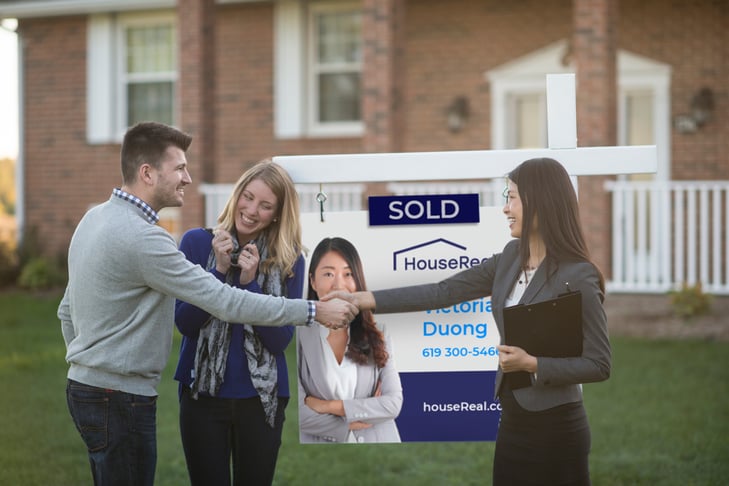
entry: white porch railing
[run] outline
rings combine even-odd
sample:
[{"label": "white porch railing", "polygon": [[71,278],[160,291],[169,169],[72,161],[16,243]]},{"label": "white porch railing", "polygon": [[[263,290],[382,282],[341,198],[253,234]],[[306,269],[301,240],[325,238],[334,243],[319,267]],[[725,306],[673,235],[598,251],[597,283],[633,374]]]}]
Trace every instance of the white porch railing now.
[{"label": "white porch railing", "polygon": [[615,292],[660,293],[679,288],[684,283],[691,286],[700,283],[705,293],[729,295],[729,201],[729,181],[675,181],[651,182],[607,181],[606,189],[612,193],[612,280],[608,282],[608,289]]},{"label": "white porch railing", "polygon": [[[700,282],[704,292],[729,296],[729,181],[682,181],[648,182],[607,181],[606,188],[612,195],[612,279],[607,282],[608,291],[634,293],[662,293],[679,288],[682,284],[695,285]],[[479,182],[388,183],[387,192],[406,195],[423,194],[479,193],[481,205],[503,205],[503,178]],[[327,184],[323,189],[327,196],[325,211],[363,210],[364,184]],[[205,224],[212,227],[234,187],[229,184],[204,184],[199,188],[205,196]],[[315,212],[320,209],[316,197],[320,190],[318,184],[297,184],[302,212]]]},{"label": "white porch railing", "polygon": [[[365,188],[365,184],[327,184],[322,188],[327,197],[324,208],[325,212],[334,211],[353,211],[362,209],[362,199]],[[205,227],[214,227],[217,223],[217,219],[234,188],[234,184],[201,184],[199,189],[205,198]],[[318,184],[296,184],[296,188],[299,195],[301,212],[318,212],[320,208],[316,198],[321,189]]]}]

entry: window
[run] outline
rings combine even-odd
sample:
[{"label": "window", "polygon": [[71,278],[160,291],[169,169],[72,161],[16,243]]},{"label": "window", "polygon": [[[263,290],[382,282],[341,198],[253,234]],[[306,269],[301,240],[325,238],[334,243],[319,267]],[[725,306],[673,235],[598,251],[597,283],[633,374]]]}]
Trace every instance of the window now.
[{"label": "window", "polygon": [[276,94],[275,98],[276,134],[279,138],[327,136],[357,136],[363,133],[361,109],[362,32],[362,17],[360,5],[352,3],[313,2],[305,5],[301,2],[284,0],[276,3],[276,47],[275,78]]},{"label": "window", "polygon": [[171,125],[174,121],[174,109],[177,47],[173,25],[163,20],[146,20],[122,24],[120,30],[123,41],[123,65],[120,78],[122,84],[121,91],[125,95],[119,98],[127,103],[118,111],[125,114],[121,124],[127,127],[144,120],[153,120]]},{"label": "window", "polygon": [[357,122],[361,120],[360,104],[361,48],[361,15],[358,10],[335,8],[314,8],[311,14],[311,59],[309,67],[309,75],[310,83],[313,88],[311,97],[313,106],[311,122],[313,128],[329,125]]},{"label": "window", "polygon": [[512,121],[507,132],[509,139],[507,149],[541,148],[547,146],[546,127],[546,102],[545,95],[541,93],[514,93],[510,95],[508,112]]},{"label": "window", "polygon": [[[619,128],[618,145],[651,145],[656,144],[655,138],[654,121],[655,112],[654,107],[654,94],[652,89],[646,88],[632,88],[622,90],[619,99]],[[625,176],[619,176],[618,179],[639,180],[655,180],[655,174],[633,174]]]},{"label": "window", "polygon": [[175,95],[177,75],[177,34],[174,14],[140,13],[118,15],[104,14],[90,16],[87,41],[89,57],[87,70],[88,86],[87,119],[87,138],[90,143],[109,143],[120,142],[127,127],[144,120],[151,120],[174,125],[176,118]]}]

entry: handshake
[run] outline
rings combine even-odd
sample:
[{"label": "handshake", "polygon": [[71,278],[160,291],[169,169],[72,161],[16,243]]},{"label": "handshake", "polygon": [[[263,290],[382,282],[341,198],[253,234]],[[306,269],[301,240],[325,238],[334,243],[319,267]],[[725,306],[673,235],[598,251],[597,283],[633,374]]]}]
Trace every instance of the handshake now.
[{"label": "handshake", "polygon": [[375,307],[375,301],[371,292],[367,291],[360,291],[351,293],[346,291],[333,291],[322,297],[319,301],[315,301],[316,307],[316,313],[315,317],[316,321],[331,329],[337,329],[349,326],[349,324],[361,310],[373,310]]}]

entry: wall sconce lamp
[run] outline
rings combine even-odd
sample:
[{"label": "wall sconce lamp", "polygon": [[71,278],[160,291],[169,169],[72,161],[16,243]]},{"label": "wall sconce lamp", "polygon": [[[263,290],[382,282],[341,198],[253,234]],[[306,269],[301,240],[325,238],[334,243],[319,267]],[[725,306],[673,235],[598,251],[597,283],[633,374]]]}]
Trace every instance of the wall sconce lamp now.
[{"label": "wall sconce lamp", "polygon": [[446,110],[447,121],[447,125],[450,131],[455,133],[461,130],[469,116],[469,106],[468,99],[464,96],[456,96]]},{"label": "wall sconce lamp", "polygon": [[714,107],[713,91],[710,88],[704,87],[697,92],[692,98],[689,106],[690,110],[690,114],[682,114],[675,117],[674,123],[677,130],[681,133],[694,133],[711,118]]}]

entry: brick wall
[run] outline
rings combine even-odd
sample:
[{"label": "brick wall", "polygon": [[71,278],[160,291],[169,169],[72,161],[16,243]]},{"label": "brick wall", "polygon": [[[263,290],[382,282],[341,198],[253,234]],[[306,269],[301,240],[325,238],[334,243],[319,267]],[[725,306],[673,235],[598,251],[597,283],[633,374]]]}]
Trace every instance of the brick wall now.
[{"label": "brick wall", "polygon": [[[572,0],[506,2],[494,0],[366,0],[368,5],[396,13],[393,49],[399,57],[388,82],[400,122],[387,124],[384,141],[366,145],[409,151],[489,149],[490,145],[490,95],[484,72],[554,41],[569,37],[573,27],[573,4]],[[120,184],[118,145],[88,146],[85,141],[86,49],[86,17],[76,16],[47,19],[24,19],[19,23],[25,58],[25,197],[27,224],[38,227],[49,252],[65,251],[76,223],[90,204],[107,200],[111,187]],[[215,128],[209,150],[197,149],[197,137],[189,154],[193,187],[186,197],[184,228],[202,224],[202,199],[194,193],[200,182],[232,182],[253,162],[271,155],[366,152],[363,138],[276,140],[273,135],[273,6],[272,2],[216,5],[214,101]],[[672,130],[672,176],[677,179],[729,179],[729,91],[727,65],[729,54],[729,4],[716,0],[674,2],[669,10],[662,0],[620,0],[617,16],[617,43],[620,48],[672,65],[672,115],[685,112],[692,94],[705,84],[714,90],[716,107],[713,119],[697,133],[684,135]],[[456,95],[469,98],[470,116],[462,131],[453,134],[446,126],[445,109]],[[183,107],[182,127],[205,109],[202,93],[192,107]],[[202,161],[213,163],[212,180],[203,181]],[[578,120],[578,132],[583,136],[585,128]],[[194,69],[195,63],[186,63],[187,69]],[[200,127],[189,125],[191,132]]]},{"label": "brick wall", "polygon": [[670,8],[661,0],[621,0],[618,21],[618,37],[620,46],[637,54],[655,59],[672,66],[671,87],[671,113],[673,119],[676,115],[688,113],[691,98],[703,85],[713,89],[715,105],[714,117],[696,133],[682,134],[672,129],[672,178],[679,180],[729,179],[729,48],[729,2],[716,0],[670,2]]},{"label": "brick wall", "polygon": [[[571,38],[573,56],[577,67],[576,80],[579,89],[577,93],[577,126],[578,146],[613,146],[617,144],[616,121],[616,92],[617,86],[616,67],[616,33],[614,27],[617,13],[614,0],[575,0],[573,12],[574,32]],[[594,262],[608,277],[611,266],[611,226],[610,199],[603,186],[608,177],[592,176],[579,178],[580,210],[586,241]]]},{"label": "brick wall", "polygon": [[[408,1],[405,11],[406,44],[404,51],[406,78],[403,89],[403,103],[405,107],[405,136],[403,149],[407,151],[431,150],[490,149],[490,91],[484,73],[512,59],[567,36],[570,31],[571,2],[549,2],[549,8],[544,8],[544,3],[536,0],[513,2],[466,0],[456,2]],[[465,95],[469,100],[470,116],[462,131],[451,133],[446,124],[446,109],[455,96]]]},{"label": "brick wall", "polygon": [[20,31],[24,57],[23,92],[25,97],[20,106],[26,110],[23,121],[25,161],[24,185],[25,229],[36,228],[44,250],[50,254],[65,253],[74,228],[89,206],[107,200],[112,187],[121,185],[120,161],[117,146],[90,146],[86,144],[86,17],[64,17],[60,18],[22,21]]}]

